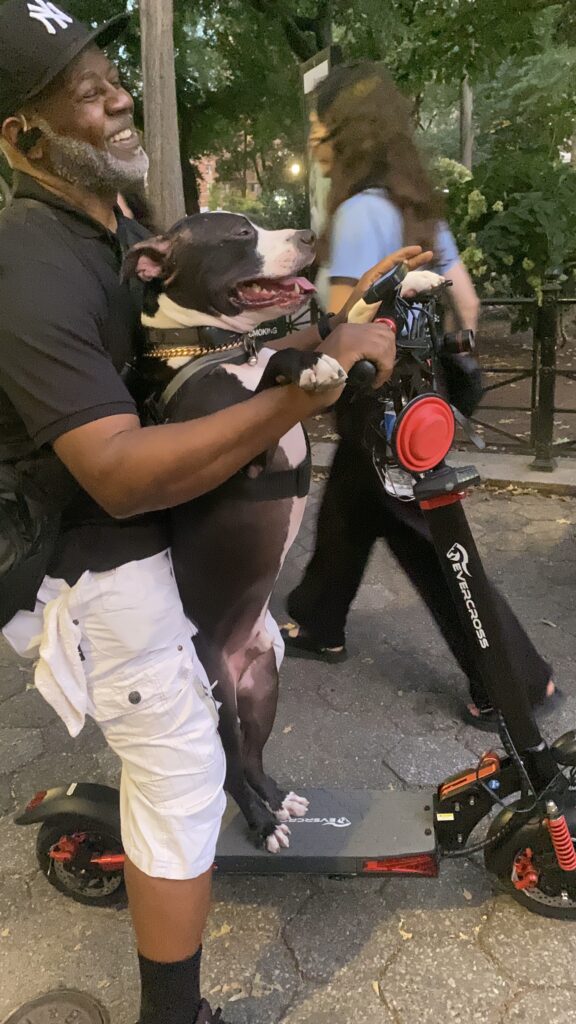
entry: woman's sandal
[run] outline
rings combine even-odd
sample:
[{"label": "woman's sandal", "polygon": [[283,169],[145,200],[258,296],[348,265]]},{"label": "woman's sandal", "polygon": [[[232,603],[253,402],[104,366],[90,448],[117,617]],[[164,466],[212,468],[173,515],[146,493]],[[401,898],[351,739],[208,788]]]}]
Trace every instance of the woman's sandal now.
[{"label": "woman's sandal", "polygon": [[[489,732],[498,732],[498,712],[491,706],[478,708],[479,714],[475,715],[471,712],[468,706],[463,709],[462,717],[465,723],[480,731]],[[553,693],[534,705],[534,709],[538,718],[545,718],[560,707],[565,699],[564,693],[557,686]]]},{"label": "woman's sandal", "polygon": [[345,646],[329,647],[310,637],[295,623],[287,623],[280,628],[280,632],[285,644],[286,655],[291,657],[320,660],[332,664],[341,663],[349,657]]}]

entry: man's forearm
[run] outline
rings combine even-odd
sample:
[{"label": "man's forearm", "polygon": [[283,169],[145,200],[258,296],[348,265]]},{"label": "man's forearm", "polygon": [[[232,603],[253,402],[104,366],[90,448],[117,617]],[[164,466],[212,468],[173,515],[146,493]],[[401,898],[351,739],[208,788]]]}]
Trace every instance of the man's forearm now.
[{"label": "man's forearm", "polygon": [[123,518],[146,512],[174,506],[195,498],[219,486],[261,453],[271,447],[295,424],[317,411],[317,403],[297,386],[269,389],[247,401],[201,419],[140,429],[131,429],[116,434],[108,440],[96,481],[79,480],[114,517]]},{"label": "man's forearm", "polygon": [[[54,451],[84,489],[112,516],[123,518],[184,503],[218,486],[279,441],[292,427],[336,401],[342,389],[337,387],[328,392],[310,393],[294,385],[266,389],[243,402],[201,418],[181,423],[142,428],[136,414],[127,414],[105,417],[65,433],[54,442]],[[346,325],[338,329],[323,344],[323,348],[347,373],[358,360],[370,359],[378,368],[374,387],[380,387],[392,372],[395,355],[395,339],[389,328],[381,324],[362,326]]]}]

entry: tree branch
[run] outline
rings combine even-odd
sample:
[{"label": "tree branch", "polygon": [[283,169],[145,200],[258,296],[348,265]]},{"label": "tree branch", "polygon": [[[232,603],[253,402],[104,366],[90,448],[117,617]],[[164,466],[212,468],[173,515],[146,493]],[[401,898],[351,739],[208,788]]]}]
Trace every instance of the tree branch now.
[{"label": "tree branch", "polygon": [[302,62],[309,60],[317,51],[316,41],[312,33],[308,33],[300,31],[291,17],[285,16],[281,16],[280,22],[282,26],[286,39],[294,55]]},{"label": "tree branch", "polygon": [[302,62],[309,60],[317,51],[330,44],[331,39],[331,14],[332,0],[318,0],[318,6],[316,16],[308,17],[283,12],[281,6],[274,0],[247,0],[251,7],[259,13],[279,22],[282,28],[286,39],[293,54]]},{"label": "tree branch", "polygon": [[298,29],[303,32],[314,32],[316,23],[314,18],[295,15],[292,20]]},{"label": "tree branch", "polygon": [[[264,186],[263,180],[259,164],[259,155],[251,150],[249,156],[252,164],[256,175],[257,180],[261,188],[265,187]],[[264,166],[263,161],[261,161],[263,166]]]}]

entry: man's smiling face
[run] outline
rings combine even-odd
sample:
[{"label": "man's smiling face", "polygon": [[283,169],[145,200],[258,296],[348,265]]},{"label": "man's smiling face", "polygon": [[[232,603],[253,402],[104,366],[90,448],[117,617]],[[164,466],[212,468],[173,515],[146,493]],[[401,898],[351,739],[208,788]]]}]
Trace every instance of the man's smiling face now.
[{"label": "man's smiling face", "polygon": [[143,183],[148,169],[148,160],[134,126],[132,98],[122,86],[117,69],[97,46],[88,46],[35,103],[30,113],[30,123],[42,130],[41,154],[37,160],[48,170],[70,183],[98,193],[113,193]]}]

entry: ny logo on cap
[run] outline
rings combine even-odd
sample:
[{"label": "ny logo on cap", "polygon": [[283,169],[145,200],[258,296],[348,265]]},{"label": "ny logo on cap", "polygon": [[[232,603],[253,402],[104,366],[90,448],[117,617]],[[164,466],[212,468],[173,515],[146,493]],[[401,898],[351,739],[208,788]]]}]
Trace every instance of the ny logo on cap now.
[{"label": "ny logo on cap", "polygon": [[38,0],[38,2],[27,4],[30,18],[41,22],[49,33],[53,35],[56,34],[57,28],[66,29],[68,25],[73,23],[73,18],[59,9],[51,2],[46,2],[46,0]]}]

